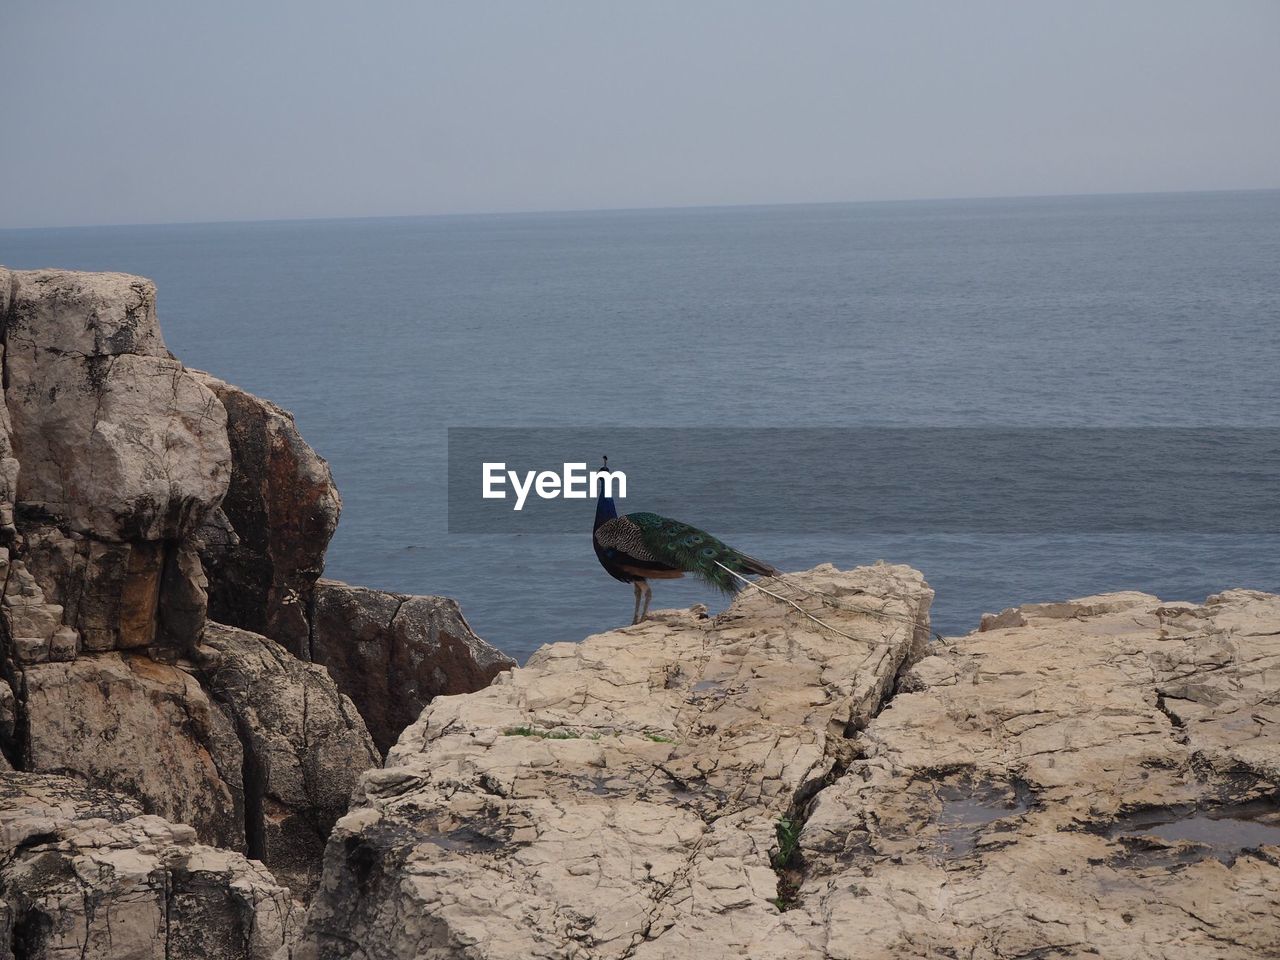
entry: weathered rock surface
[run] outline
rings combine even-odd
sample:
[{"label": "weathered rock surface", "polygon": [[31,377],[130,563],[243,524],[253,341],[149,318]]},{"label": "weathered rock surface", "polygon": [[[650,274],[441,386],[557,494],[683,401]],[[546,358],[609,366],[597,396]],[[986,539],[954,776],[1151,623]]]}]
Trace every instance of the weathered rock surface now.
[{"label": "weathered rock surface", "polygon": [[836,630],[825,632],[750,591],[715,621],[668,611],[637,627],[549,647],[481,693],[437,699],[391,750],[386,769],[365,774],[359,804],[337,825],[326,854],[326,873],[295,958],[398,956],[493,958],[867,958],[970,957],[1245,958],[1280,953],[1280,596],[1233,590],[1197,606],[1131,593],[1025,606],[986,620],[986,630],[943,644],[903,672],[924,634],[929,593],[913,570],[878,566],[841,574],[825,568],[791,578],[839,599],[837,607],[816,608]]},{"label": "weathered rock surface", "polygon": [[[19,466],[13,447],[12,436],[12,424],[6,403],[0,401],[0,536],[7,540],[11,539],[16,531],[15,520]],[[15,282],[10,272],[0,266],[0,371],[6,368],[3,330],[7,325]]]},{"label": "weathered rock surface", "polygon": [[910,568],[879,566],[842,573],[825,566],[793,578],[834,598],[838,608],[812,604],[838,632],[821,630],[798,614],[750,590],[715,620],[670,611],[640,625],[547,648],[478,694],[437,698],[391,750],[386,768],[364,775],[357,808],[339,821],[327,849],[324,881],[312,904],[300,957],[602,958],[607,957],[797,957],[811,947],[773,903],[780,881],[771,864],[779,822],[849,757],[846,732],[866,722],[889,692],[899,670],[926,637],[931,591]]},{"label": "weathered rock surface", "polygon": [[303,908],[259,865],[236,853],[200,845],[192,828],[144,815],[132,801],[110,792],[86,788],[67,778],[2,772],[0,790],[0,960],[49,960],[72,957],[88,960],[266,960],[293,941]]},{"label": "weathered rock surface", "polygon": [[[346,806],[356,776],[380,760],[363,721],[323,667],[305,665],[285,651],[310,660],[313,592],[341,504],[326,464],[300,437],[289,413],[213,377],[184,368],[167,350],[156,321],[154,284],[139,277],[46,270],[0,270],[0,602],[0,767],[63,774],[128,795],[145,813],[192,825],[200,840],[259,856],[304,896],[315,883],[325,837]],[[394,700],[403,681],[411,706],[442,690],[473,689],[490,678],[474,660],[448,660],[473,638],[460,615],[440,607],[418,624],[410,614],[397,620],[386,641],[397,672],[367,681],[345,680]],[[211,601],[215,614],[272,638],[206,623]],[[434,673],[423,666],[423,648],[436,657]],[[474,649],[508,661],[476,639]],[[334,650],[344,639],[330,631],[325,637]],[[456,666],[458,679],[439,675]]]},{"label": "weathered rock surface", "polygon": [[12,769],[11,760],[18,756],[18,747],[16,743],[17,721],[17,704],[11,685],[6,681],[0,678],[0,771]]},{"label": "weathered rock surface", "polygon": [[300,436],[291,413],[208,374],[191,372],[217,396],[226,410],[232,462],[230,485],[218,518],[214,516],[201,535],[201,554],[211,582],[210,618],[273,638],[302,659],[309,659],[309,614],[314,584],[323,572],[325,551],[340,519],[341,500],[327,464]]},{"label": "weathered rock surface", "polygon": [[210,623],[205,629],[200,650],[202,676],[211,695],[235,721],[246,750],[245,788],[248,811],[249,854],[263,861],[278,879],[300,896],[308,897],[318,880],[325,842],[335,821],[346,812],[351,792],[363,770],[380,765],[381,759],[354,705],[338,692],[324,667],[300,662],[271,640],[236,628]]},{"label": "weathered rock surface", "polygon": [[121,274],[45,271],[2,271],[0,285],[10,289],[4,324],[5,399],[11,420],[13,453],[19,462],[18,499],[34,511],[59,518],[68,529],[109,541],[180,539],[193,531],[227,491],[230,461],[225,412],[214,394],[167,352],[155,318],[155,286],[148,281]]},{"label": "weathered rock surface", "polygon": [[82,657],[72,662],[30,665],[23,672],[25,712],[24,770],[75,775],[91,785],[117,791],[137,801],[147,813],[194,826],[201,842],[245,850],[245,821],[242,772],[244,755],[233,722],[187,671],[137,655],[112,652]]},{"label": "weathered rock surface", "polygon": [[0,339],[3,343],[4,403],[0,418],[0,528],[9,548],[3,608],[6,624],[15,640],[13,656],[22,663],[72,659],[80,651],[166,647],[176,654],[194,644],[205,617],[205,581],[189,539],[226,493],[231,465],[225,411],[216,396],[167,352],[155,318],[155,290],[150,281],[124,275],[51,271],[8,271],[0,268]]},{"label": "weathered rock surface", "polygon": [[[23,524],[22,561],[14,561],[14,575],[6,589],[7,596],[32,592],[25,582],[31,578],[39,592],[39,602],[51,608],[46,615],[57,618],[74,636],[69,660],[81,651],[134,650],[164,647],[174,655],[198,634],[204,615],[202,571],[190,565],[191,547],[162,541],[106,542],[45,524]],[[17,656],[24,664],[59,658],[38,647],[18,644]],[[173,615],[181,603],[187,618]]]},{"label": "weathered rock surface", "polygon": [[31,664],[22,673],[26,719],[21,757],[23,769],[75,775],[87,783],[114,790],[137,800],[146,812],[194,826],[202,842],[244,851],[261,860],[298,895],[307,896],[317,880],[325,841],[335,820],[345,812],[357,777],[381,760],[357,711],[337,690],[325,668],[296,660],[272,640],[211,622],[204,629],[196,663],[161,664],[139,655],[112,652],[82,656],[72,662]]},{"label": "weathered rock surface", "polygon": [[49,601],[37,580],[21,561],[11,559],[8,548],[0,547],[0,605],[12,655],[20,663],[74,659],[79,646],[79,638],[74,629],[63,625],[63,606]]},{"label": "weathered rock surface", "polygon": [[477,636],[466,621],[457,603],[449,598],[397,594],[349,585],[335,580],[322,580],[316,585],[310,646],[312,660],[326,666],[342,691],[356,704],[380,750],[385,754],[407,726],[417,720],[423,708],[436,696],[466,693],[484,688],[501,672],[514,667],[516,662]]},{"label": "weathered rock surface", "polygon": [[812,946],[804,956],[855,958],[1100,956],[1110,958],[1244,958],[1280,954],[1280,596],[1233,590],[1193,607],[1132,593],[1024,606],[984,620],[985,631],[950,643],[916,665],[891,705],[857,738],[861,756],[838,782],[820,793],[800,839],[808,876],[799,893],[800,909],[784,915]]}]

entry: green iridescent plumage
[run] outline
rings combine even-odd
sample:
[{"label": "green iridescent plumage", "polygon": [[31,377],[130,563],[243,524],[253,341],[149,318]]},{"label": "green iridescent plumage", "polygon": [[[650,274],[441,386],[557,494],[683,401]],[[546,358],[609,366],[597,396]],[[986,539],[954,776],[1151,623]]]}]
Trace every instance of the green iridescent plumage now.
[{"label": "green iridescent plumage", "polygon": [[[608,486],[601,484],[598,494],[593,533],[593,549],[602,567],[612,578],[632,585],[635,593],[633,624],[641,623],[647,613],[652,592],[648,581],[652,579],[677,579],[689,572],[726,593],[735,593],[747,575],[777,576],[778,572],[771,566],[738,551],[700,529],[653,513],[639,512],[619,516]],[[608,462],[605,456],[602,469],[609,471]]]},{"label": "green iridescent plumage", "polygon": [[729,571],[745,574],[774,575],[777,571],[768,565],[733,548],[703,530],[682,522],[648,512],[637,512],[624,515],[639,528],[640,538],[648,552],[660,562],[692,574],[726,593],[735,593],[741,584]]}]

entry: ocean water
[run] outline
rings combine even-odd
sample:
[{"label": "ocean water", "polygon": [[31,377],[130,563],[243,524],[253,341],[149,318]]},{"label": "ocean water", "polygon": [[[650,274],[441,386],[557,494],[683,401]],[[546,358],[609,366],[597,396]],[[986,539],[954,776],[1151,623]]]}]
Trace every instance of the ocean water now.
[{"label": "ocean water", "polygon": [[[629,621],[633,595],[598,568],[589,540],[593,507],[584,503],[581,534],[464,535],[447,530],[446,431],[451,426],[734,427],[1241,427],[1280,425],[1280,191],[988,200],[0,231],[0,264],[127,271],[157,280],[161,326],[175,355],[294,411],[304,436],[331,464],[346,505],[328,560],[328,576],[392,590],[456,596],[476,631],[520,659],[544,642],[576,639]],[[1125,588],[1192,601],[1233,585],[1280,590],[1279,536],[1182,534],[1173,523],[1161,533],[786,533],[715,532],[784,569],[886,560],[919,566],[935,589],[934,627],[950,635],[974,628],[983,610]],[[734,494],[767,506],[790,495],[784,470],[765,458],[724,464]],[[654,607],[721,602],[709,589],[686,581],[654,584]],[[1016,455],[992,470],[1018,471]]]}]

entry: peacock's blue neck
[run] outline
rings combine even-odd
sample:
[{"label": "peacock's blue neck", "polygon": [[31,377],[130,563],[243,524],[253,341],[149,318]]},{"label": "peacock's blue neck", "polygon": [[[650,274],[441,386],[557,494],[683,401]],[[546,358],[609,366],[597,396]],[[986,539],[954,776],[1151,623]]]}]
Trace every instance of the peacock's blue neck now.
[{"label": "peacock's blue neck", "polygon": [[616,507],[613,498],[605,495],[603,485],[597,501],[596,513],[593,530],[597,529],[608,521],[617,517]]}]

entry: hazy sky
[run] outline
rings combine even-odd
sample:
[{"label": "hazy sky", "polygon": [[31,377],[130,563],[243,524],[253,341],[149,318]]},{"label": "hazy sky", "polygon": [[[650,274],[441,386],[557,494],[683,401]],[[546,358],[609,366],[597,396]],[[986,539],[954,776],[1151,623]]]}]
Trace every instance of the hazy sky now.
[{"label": "hazy sky", "polygon": [[519,0],[512,2],[391,0],[0,0],[0,87],[6,103],[0,133],[0,226],[57,225],[1130,191],[1280,187],[1280,0],[837,1]]}]

